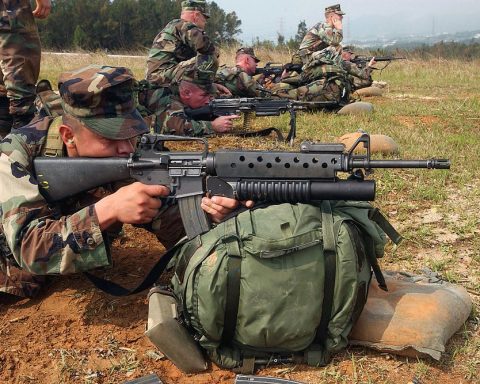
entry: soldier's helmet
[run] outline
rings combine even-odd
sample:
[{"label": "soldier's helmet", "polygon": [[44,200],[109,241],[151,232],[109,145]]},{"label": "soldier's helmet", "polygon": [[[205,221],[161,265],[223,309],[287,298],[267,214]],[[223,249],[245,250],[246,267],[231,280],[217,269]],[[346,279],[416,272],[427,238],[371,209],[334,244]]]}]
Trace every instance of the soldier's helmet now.
[{"label": "soldier's helmet", "polygon": [[129,139],[149,131],[148,126],[136,108],[137,104],[135,94],[135,87],[137,83],[129,68],[92,65],[76,70],[65,72],[60,75],[58,86],[59,92],[62,99],[62,105],[65,112],[81,121],[87,128],[105,138],[116,140]]},{"label": "soldier's helmet", "polygon": [[325,14],[332,13],[332,12],[337,14],[340,15],[345,15],[345,14],[341,9],[341,8],[340,4],[334,4],[336,5],[332,5],[325,8]]},{"label": "soldier's helmet", "polygon": [[252,57],[257,63],[260,62],[260,59],[255,55],[254,50],[252,47],[240,47],[236,52],[236,56],[240,55],[241,54],[246,54]]},{"label": "soldier's helmet", "polygon": [[186,0],[181,3],[182,11],[199,11],[207,18],[211,17],[210,16],[207,10],[207,8],[206,1],[202,0]]}]

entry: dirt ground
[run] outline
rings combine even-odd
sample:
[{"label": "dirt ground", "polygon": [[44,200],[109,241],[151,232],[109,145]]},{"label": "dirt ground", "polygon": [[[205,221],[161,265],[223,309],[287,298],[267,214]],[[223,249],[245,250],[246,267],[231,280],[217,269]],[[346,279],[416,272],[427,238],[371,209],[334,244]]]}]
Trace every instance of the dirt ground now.
[{"label": "dirt ground", "polygon": [[[172,363],[162,357],[143,334],[147,315],[146,292],[120,299],[108,296],[97,289],[83,276],[53,278],[47,291],[35,300],[22,300],[15,303],[3,301],[0,307],[0,383],[120,383],[155,372],[165,384],[177,383],[181,384],[234,383],[235,373],[211,365],[206,373],[188,376],[179,371]],[[455,384],[475,382],[465,378],[465,371],[456,372],[455,365],[448,363],[457,347],[464,342],[464,336],[458,333],[448,345],[445,361],[419,360],[379,353],[362,348],[352,347],[334,357],[332,364],[324,368],[313,368],[305,366],[277,366],[259,370],[257,374],[287,378],[307,383],[434,383]],[[130,287],[134,286],[156,261],[163,249],[149,233],[126,225],[124,238],[116,241],[112,251],[115,259],[115,267],[97,274]]]}]

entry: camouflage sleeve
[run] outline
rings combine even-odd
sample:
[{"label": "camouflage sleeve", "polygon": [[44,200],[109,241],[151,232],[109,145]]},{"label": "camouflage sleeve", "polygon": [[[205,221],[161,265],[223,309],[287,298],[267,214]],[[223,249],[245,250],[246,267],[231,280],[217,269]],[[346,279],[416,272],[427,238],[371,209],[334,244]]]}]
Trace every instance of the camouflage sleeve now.
[{"label": "camouflage sleeve", "polygon": [[215,45],[213,43],[205,32],[205,31],[199,28],[195,24],[189,23],[182,24],[181,34],[184,38],[184,42],[192,48],[196,52],[201,53],[199,54],[213,55],[216,51]]},{"label": "camouflage sleeve", "polygon": [[362,68],[360,68],[355,64],[351,62],[347,61],[343,61],[343,67],[347,73],[355,77],[365,80],[369,79],[370,74],[372,70],[368,67]]},{"label": "camouflage sleeve", "polygon": [[180,113],[170,113],[167,111],[164,118],[163,117],[162,133],[167,134],[177,135],[192,136],[203,136],[215,133],[214,132],[211,122],[207,121],[197,121],[188,119],[187,117]]},{"label": "camouflage sleeve", "polygon": [[247,72],[240,72],[237,78],[237,85],[238,89],[242,92],[242,97],[251,97],[260,96],[260,93],[258,89],[258,84],[254,78],[246,73]]},{"label": "camouflage sleeve", "polygon": [[311,52],[317,51],[323,42],[326,45],[338,46],[343,39],[343,34],[342,30],[338,30],[327,25],[322,23],[319,23],[309,30],[302,41],[299,49],[301,50],[305,49]]},{"label": "camouflage sleeve", "polygon": [[59,207],[48,205],[40,193],[35,179],[30,170],[34,155],[19,134],[11,134],[0,143],[0,178],[2,182],[0,186],[1,222],[6,239],[15,260],[20,267],[34,274],[65,274],[83,271],[109,264],[109,259],[93,204],[68,216],[62,215]]}]

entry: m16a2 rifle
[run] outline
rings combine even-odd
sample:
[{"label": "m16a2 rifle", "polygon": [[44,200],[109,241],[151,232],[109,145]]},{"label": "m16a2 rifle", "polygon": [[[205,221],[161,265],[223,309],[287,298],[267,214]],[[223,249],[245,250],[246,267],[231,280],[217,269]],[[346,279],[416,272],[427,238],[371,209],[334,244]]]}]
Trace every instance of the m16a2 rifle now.
[{"label": "m16a2 rifle", "polygon": [[[146,134],[141,137],[137,151],[128,158],[59,158],[39,157],[34,160],[34,169],[41,193],[48,202],[55,202],[109,183],[132,179],[147,184],[165,185],[170,188],[172,196],[178,203],[186,233],[189,239],[210,230],[209,218],[201,208],[202,197],[206,195],[219,195],[237,199],[276,203],[307,203],[322,200],[345,200],[372,201],[375,197],[375,182],[363,177],[376,168],[410,168],[449,169],[451,161],[443,159],[415,160],[372,160],[370,156],[370,136],[364,133],[347,152],[343,144],[302,142],[299,152],[227,150],[209,152],[207,140],[200,138],[192,138]],[[173,141],[199,142],[204,149],[196,152],[171,152],[165,149],[165,143]],[[354,154],[354,150],[361,145],[365,146],[366,154]],[[351,175],[348,179],[341,179],[336,175],[341,171]]]},{"label": "m16a2 rifle", "polygon": [[361,68],[365,67],[371,60],[373,58],[374,58],[376,62],[386,62],[386,63],[383,68],[379,69],[379,68],[372,67],[372,69],[378,70],[382,70],[384,69],[391,64],[392,61],[399,60],[405,60],[406,58],[407,57],[385,56],[369,56],[371,57],[363,56],[354,56],[350,61],[355,64]]},{"label": "m16a2 rifle", "polygon": [[339,105],[334,101],[305,102],[286,99],[243,98],[219,98],[211,101],[204,107],[193,109],[188,107],[183,110],[187,117],[193,120],[211,121],[220,116],[235,115],[242,113],[247,113],[254,112],[256,116],[279,116],[287,111],[290,115],[290,129],[286,141],[292,145],[296,135],[296,115],[297,111],[304,111],[327,110],[336,108]]},{"label": "m16a2 rifle", "polygon": [[269,62],[263,67],[257,67],[255,73],[257,75],[263,74],[264,76],[272,79],[274,83],[281,81],[281,76],[284,71],[291,72],[295,71],[300,74],[302,71],[303,64],[296,64],[290,63],[284,64],[286,65],[270,62]]}]

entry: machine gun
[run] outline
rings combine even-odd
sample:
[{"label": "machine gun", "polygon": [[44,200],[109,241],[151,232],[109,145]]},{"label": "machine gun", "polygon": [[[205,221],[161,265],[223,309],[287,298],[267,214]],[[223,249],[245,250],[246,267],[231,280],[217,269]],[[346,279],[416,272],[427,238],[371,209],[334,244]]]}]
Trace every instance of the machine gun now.
[{"label": "machine gun", "polygon": [[263,67],[257,67],[256,70],[255,75],[259,75],[262,74],[266,77],[273,77],[274,82],[279,82],[282,74],[285,70],[289,72],[295,71],[300,74],[302,71],[303,64],[298,64],[288,63],[284,65],[277,63],[269,62]]},{"label": "machine gun", "polygon": [[338,103],[334,101],[305,102],[286,99],[241,98],[231,98],[227,99],[219,98],[211,101],[204,107],[193,109],[188,107],[183,110],[187,117],[193,120],[211,121],[220,116],[235,115],[242,113],[247,113],[254,112],[256,116],[279,116],[286,112],[290,113],[290,129],[286,139],[292,146],[296,135],[296,111],[330,110],[338,107]]},{"label": "machine gun", "polygon": [[367,63],[369,63],[372,58],[375,58],[376,63],[377,62],[386,62],[385,66],[384,67],[380,69],[372,67],[372,69],[381,70],[385,69],[388,65],[390,65],[392,61],[399,60],[404,60],[407,58],[406,57],[384,56],[369,56],[371,57],[363,56],[354,56],[350,61],[358,66],[362,68],[365,67]]},{"label": "machine gun", "polygon": [[[375,168],[412,168],[449,169],[450,161],[445,159],[413,160],[371,160],[370,155],[370,136],[364,133],[347,152],[343,144],[302,142],[300,152],[227,150],[209,152],[206,139],[145,134],[141,138],[136,152],[128,158],[59,158],[39,157],[34,160],[34,169],[41,193],[48,202],[56,202],[103,185],[123,180],[133,179],[146,184],[163,185],[170,187],[172,197],[176,199],[187,235],[190,239],[209,230],[210,224],[208,217],[201,208],[201,198],[206,195],[218,195],[243,200],[250,200],[275,203],[307,203],[320,200],[347,200],[370,201],[375,199],[375,181],[364,179],[364,172],[369,173]],[[199,142],[204,147],[202,151],[190,152],[170,152],[165,149],[165,143],[173,141]],[[358,155],[353,152],[362,143],[367,153]],[[351,174],[347,180],[336,177],[339,171]]]}]

